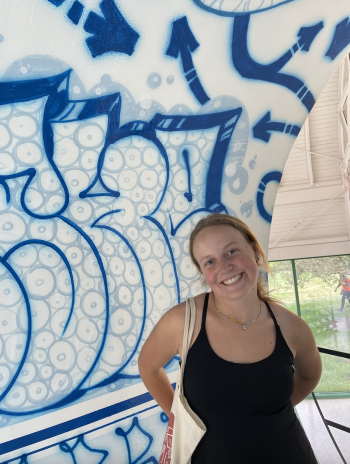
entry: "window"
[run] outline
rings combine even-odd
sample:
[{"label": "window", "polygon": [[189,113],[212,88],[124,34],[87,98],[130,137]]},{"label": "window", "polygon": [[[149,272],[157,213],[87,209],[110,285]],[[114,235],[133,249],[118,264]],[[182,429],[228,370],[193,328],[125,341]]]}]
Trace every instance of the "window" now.
[{"label": "window", "polygon": [[[309,325],[313,333],[318,346],[350,353],[350,255],[280,261],[270,263],[273,273],[269,278],[269,288],[272,296],[279,298],[288,309],[301,316]],[[321,354],[323,366],[323,372],[322,377],[315,391],[319,393],[336,396],[336,392],[350,395],[350,361],[342,358]]]}]

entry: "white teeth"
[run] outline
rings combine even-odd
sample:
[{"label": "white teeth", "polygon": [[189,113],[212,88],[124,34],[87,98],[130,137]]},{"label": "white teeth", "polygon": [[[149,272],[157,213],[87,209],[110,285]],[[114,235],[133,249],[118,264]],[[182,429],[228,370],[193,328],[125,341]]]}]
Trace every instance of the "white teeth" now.
[{"label": "white teeth", "polygon": [[223,284],[226,285],[230,285],[237,282],[241,277],[243,275],[241,274],[238,275],[230,279],[223,281]]}]

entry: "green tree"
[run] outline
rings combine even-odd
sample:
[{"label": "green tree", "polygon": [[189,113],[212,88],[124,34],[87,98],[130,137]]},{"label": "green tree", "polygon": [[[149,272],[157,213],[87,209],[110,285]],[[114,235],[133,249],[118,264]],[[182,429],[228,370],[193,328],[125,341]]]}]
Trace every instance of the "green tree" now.
[{"label": "green tree", "polygon": [[[342,255],[340,256],[301,259],[295,260],[298,287],[303,288],[306,283],[315,278],[320,278],[326,285],[334,285],[336,286],[339,281],[340,274],[344,273],[350,276],[350,255]],[[290,259],[286,261],[278,261],[270,263],[272,270],[272,281],[277,291],[287,291],[293,287],[293,277]]]}]

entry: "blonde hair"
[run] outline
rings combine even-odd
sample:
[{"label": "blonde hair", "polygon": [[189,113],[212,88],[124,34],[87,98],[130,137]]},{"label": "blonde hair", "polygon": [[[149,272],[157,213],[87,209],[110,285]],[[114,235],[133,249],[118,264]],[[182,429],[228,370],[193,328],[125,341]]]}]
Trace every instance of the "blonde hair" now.
[{"label": "blonde hair", "polygon": [[[258,254],[258,258],[257,262],[258,266],[266,272],[271,274],[271,269],[270,267],[264,251],[257,238],[248,225],[238,218],[225,214],[210,214],[199,221],[191,233],[189,243],[189,248],[191,259],[193,263],[202,275],[202,272],[193,252],[194,241],[199,232],[206,228],[213,226],[220,226],[224,225],[232,227],[239,231]],[[257,287],[257,294],[259,299],[265,302],[270,303],[276,302],[282,304],[279,300],[270,296],[268,291],[263,284],[263,274],[258,278]]]}]

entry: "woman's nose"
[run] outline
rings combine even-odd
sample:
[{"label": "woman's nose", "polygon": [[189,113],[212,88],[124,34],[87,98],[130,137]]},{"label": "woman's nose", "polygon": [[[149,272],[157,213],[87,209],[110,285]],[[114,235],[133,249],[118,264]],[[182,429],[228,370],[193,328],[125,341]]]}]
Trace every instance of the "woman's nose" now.
[{"label": "woman's nose", "polygon": [[219,261],[219,268],[220,272],[227,272],[232,270],[233,268],[233,264],[228,261],[229,260],[223,259]]}]

